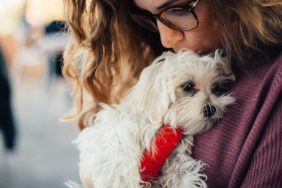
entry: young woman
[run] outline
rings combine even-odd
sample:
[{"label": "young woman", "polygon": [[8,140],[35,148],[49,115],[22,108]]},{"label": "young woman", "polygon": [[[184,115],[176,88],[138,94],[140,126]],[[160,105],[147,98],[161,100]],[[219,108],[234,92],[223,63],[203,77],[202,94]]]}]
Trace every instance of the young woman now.
[{"label": "young woman", "polygon": [[[74,82],[74,91],[73,96],[75,104],[76,114],[80,128],[87,126],[87,120],[98,111],[97,102],[118,103],[131,86],[136,82],[141,71],[158,55],[163,51],[169,49],[176,52],[184,48],[192,50],[200,54],[208,54],[219,48],[223,49],[238,79],[232,89],[237,103],[230,108],[223,119],[213,129],[196,137],[193,156],[209,165],[205,170],[209,187],[282,187],[282,141],[281,137],[282,133],[282,57],[281,53],[282,39],[282,0],[134,0],[66,0],[66,11],[70,31],[73,37],[65,53],[65,60],[64,73],[66,78]],[[87,188],[87,179],[81,171],[83,182]]]}]

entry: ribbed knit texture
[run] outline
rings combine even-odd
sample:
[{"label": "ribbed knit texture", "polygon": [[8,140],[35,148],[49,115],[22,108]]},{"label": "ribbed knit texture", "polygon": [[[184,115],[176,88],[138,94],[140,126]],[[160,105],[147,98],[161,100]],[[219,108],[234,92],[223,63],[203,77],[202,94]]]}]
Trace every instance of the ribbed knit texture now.
[{"label": "ribbed knit texture", "polygon": [[201,160],[208,164],[205,173],[208,177],[207,181],[209,188],[235,188],[240,187],[247,188],[282,188],[282,55],[272,64],[267,64],[243,71],[237,74],[237,80],[232,90],[233,95],[236,99],[236,103],[230,106],[223,120],[218,123],[214,128],[203,134],[196,136],[195,141],[195,146],[193,149],[193,156],[197,159]]}]

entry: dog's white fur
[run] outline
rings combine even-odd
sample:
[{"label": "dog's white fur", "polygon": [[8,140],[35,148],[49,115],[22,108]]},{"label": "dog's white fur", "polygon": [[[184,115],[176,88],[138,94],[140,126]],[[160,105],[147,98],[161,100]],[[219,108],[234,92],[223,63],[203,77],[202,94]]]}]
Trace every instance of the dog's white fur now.
[{"label": "dog's white fur", "polygon": [[[90,178],[95,188],[127,188],[150,187],[184,188],[203,187],[207,187],[205,182],[206,176],[201,172],[205,166],[203,162],[196,160],[191,157],[191,150],[193,143],[193,135],[198,134],[210,128],[215,121],[222,117],[226,109],[226,106],[234,102],[234,98],[229,94],[225,94],[217,96],[210,91],[214,83],[219,82],[225,79],[234,80],[234,75],[230,74],[226,76],[230,71],[224,59],[220,57],[220,53],[217,50],[214,55],[199,56],[192,52],[188,51],[183,51],[177,54],[170,52],[166,52],[154,61],[151,65],[144,69],[137,84],[132,89],[122,102],[118,105],[111,105],[101,104],[102,109],[98,112],[88,128],[83,130],[76,141],[80,151],[80,170]],[[144,150],[148,149],[153,138],[163,124],[168,122],[171,127],[181,127],[184,131],[184,137],[181,142],[166,161],[159,179],[151,184],[143,182],[140,177],[139,170],[140,161]],[[216,109],[216,114],[209,118],[205,118],[203,114],[203,105],[213,105]],[[198,88],[191,92],[184,92],[185,83],[192,82]]]}]

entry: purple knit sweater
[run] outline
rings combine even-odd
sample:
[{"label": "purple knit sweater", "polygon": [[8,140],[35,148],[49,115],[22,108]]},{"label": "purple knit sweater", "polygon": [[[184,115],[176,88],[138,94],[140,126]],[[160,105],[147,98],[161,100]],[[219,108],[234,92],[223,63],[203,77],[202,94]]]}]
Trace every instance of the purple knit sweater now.
[{"label": "purple knit sweater", "polygon": [[193,149],[193,154],[195,158],[203,161],[209,165],[204,171],[208,178],[207,181],[209,188],[231,188],[244,187],[253,188],[282,188],[282,55],[271,64],[267,64],[243,71],[237,74],[237,80],[232,90],[233,95],[236,99],[236,103],[229,107],[223,120],[213,128],[207,132],[195,137],[195,146]]}]

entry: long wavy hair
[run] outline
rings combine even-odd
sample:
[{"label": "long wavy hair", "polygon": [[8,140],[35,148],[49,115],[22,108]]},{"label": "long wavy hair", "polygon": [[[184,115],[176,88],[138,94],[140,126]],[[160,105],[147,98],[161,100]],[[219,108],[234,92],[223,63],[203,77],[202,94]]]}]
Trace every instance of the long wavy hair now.
[{"label": "long wavy hair", "polygon": [[[152,33],[142,28],[131,19],[130,14],[130,10],[133,4],[132,0],[65,0],[65,6],[66,18],[71,36],[70,41],[64,55],[64,64],[63,71],[65,78],[73,83],[74,88],[72,93],[72,97],[74,102],[74,110],[71,116],[65,118],[76,118],[76,119],[81,130],[87,125],[89,120],[99,109],[97,103],[101,102],[111,104],[118,103],[128,90],[137,80],[143,68],[149,65],[152,60],[161,53],[164,49],[161,45],[158,33]],[[249,58],[258,57],[267,57],[266,49],[274,47],[281,47],[282,39],[281,35],[282,31],[282,0],[206,0],[209,4],[215,15],[221,37],[222,46],[225,51],[228,58],[238,64],[243,65],[247,63]]]}]

